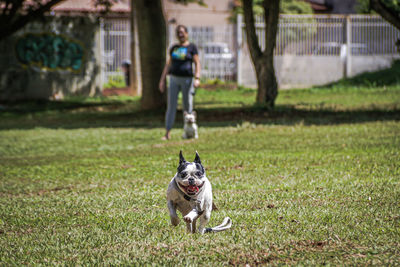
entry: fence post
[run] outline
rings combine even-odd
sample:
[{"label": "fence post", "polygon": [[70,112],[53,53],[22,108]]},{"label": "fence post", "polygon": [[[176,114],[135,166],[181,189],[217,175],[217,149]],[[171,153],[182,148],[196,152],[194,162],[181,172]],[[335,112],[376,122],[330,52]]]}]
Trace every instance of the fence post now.
[{"label": "fence post", "polygon": [[242,85],[242,81],[241,60],[242,39],[242,15],[240,14],[238,14],[237,19],[237,53],[236,57],[237,73],[237,83],[238,85]]},{"label": "fence post", "polygon": [[351,15],[347,15],[346,18],[346,53],[346,60],[345,58],[346,64],[346,74],[345,78],[347,78],[351,76],[351,62],[352,44],[352,30],[351,19]]},{"label": "fence post", "polygon": [[104,42],[104,19],[102,18],[100,18],[100,41],[99,39],[100,47],[100,52],[101,58],[100,62],[101,74],[101,89],[106,82],[106,70],[104,60],[104,53],[105,49]]}]

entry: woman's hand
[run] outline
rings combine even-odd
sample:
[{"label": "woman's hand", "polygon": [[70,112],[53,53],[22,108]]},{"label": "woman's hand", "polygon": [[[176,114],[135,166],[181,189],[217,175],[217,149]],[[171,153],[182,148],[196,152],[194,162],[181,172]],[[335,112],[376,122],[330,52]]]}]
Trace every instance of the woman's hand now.
[{"label": "woman's hand", "polygon": [[165,79],[161,79],[159,83],[159,89],[161,93],[164,93],[165,89]]},{"label": "woman's hand", "polygon": [[200,72],[201,68],[200,63],[199,56],[200,55],[196,54],[193,56],[193,60],[195,65],[194,79],[194,83],[193,84],[196,89],[200,84]]},{"label": "woman's hand", "polygon": [[199,78],[195,78],[194,81],[193,86],[194,84],[195,89],[196,88],[200,86],[200,79]]}]

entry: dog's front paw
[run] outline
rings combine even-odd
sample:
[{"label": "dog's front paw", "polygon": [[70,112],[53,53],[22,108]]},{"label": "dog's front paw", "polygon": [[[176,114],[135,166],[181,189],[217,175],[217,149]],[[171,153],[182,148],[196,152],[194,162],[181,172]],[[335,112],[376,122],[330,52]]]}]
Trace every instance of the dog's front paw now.
[{"label": "dog's front paw", "polygon": [[171,223],[173,226],[177,226],[179,223],[179,218],[177,217],[171,217]]},{"label": "dog's front paw", "polygon": [[192,219],[190,216],[186,216],[183,218],[186,223],[192,223],[193,220]]}]

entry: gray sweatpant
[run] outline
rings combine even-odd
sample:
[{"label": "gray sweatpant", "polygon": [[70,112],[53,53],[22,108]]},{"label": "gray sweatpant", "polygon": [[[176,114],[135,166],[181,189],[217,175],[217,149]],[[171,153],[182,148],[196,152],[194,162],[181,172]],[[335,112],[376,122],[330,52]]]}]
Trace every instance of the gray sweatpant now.
[{"label": "gray sweatpant", "polygon": [[182,96],[183,110],[191,113],[193,109],[193,97],[194,93],[193,78],[191,77],[182,77],[178,76],[170,75],[169,84],[167,91],[168,91],[168,97],[167,110],[165,118],[166,124],[166,129],[169,130],[171,129],[175,120],[179,92],[182,91]]}]

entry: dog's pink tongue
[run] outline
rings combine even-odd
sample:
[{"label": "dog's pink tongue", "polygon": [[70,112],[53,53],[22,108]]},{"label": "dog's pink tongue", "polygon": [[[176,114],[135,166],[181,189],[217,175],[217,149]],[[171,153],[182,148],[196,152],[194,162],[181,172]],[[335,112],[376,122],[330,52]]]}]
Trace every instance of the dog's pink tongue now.
[{"label": "dog's pink tongue", "polygon": [[189,185],[188,188],[189,190],[195,192],[193,191],[198,191],[198,190],[197,186],[193,185]]}]

